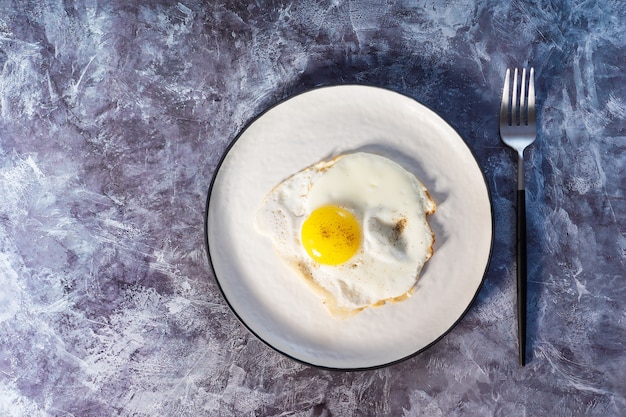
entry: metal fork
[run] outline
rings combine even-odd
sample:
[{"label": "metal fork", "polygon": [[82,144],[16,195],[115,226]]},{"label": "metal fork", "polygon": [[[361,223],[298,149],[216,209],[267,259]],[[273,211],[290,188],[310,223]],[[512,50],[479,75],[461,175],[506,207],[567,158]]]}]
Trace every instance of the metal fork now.
[{"label": "metal fork", "polygon": [[507,69],[504,83],[500,113],[500,135],[504,143],[518,152],[517,223],[517,241],[516,245],[517,257],[517,296],[519,364],[524,367],[526,360],[526,315],[527,293],[526,222],[525,192],[524,171],[524,151],[526,147],[533,143],[536,137],[536,120],[534,74],[534,68],[530,69],[528,80],[526,78],[526,68],[522,70],[521,78],[518,85],[518,68],[514,72],[512,89],[510,89],[510,69]]}]

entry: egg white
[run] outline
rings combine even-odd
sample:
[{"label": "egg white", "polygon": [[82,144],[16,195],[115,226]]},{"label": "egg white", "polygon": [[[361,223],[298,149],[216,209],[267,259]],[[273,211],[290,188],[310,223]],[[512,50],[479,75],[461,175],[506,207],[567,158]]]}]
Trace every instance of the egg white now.
[{"label": "egg white", "polygon": [[[380,305],[387,301],[405,299],[411,294],[425,263],[433,254],[434,235],[425,216],[435,212],[436,206],[423,184],[412,174],[390,159],[370,153],[359,152],[340,156],[330,161],[323,161],[302,170],[277,185],[265,198],[255,217],[255,224],[258,231],[269,237],[278,255],[311,284],[320,295],[331,313],[338,316],[351,315],[369,306]],[[303,223],[312,211],[324,205],[336,205],[347,209],[355,215],[361,228],[362,241],[359,250],[351,259],[341,265],[323,265],[311,259],[302,245],[300,233]]]}]

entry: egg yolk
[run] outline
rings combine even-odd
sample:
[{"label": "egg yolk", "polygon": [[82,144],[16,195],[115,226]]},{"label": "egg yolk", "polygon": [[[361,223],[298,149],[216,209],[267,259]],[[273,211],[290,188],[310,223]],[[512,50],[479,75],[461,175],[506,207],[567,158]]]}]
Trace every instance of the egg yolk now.
[{"label": "egg yolk", "polygon": [[301,234],[303,246],[311,258],[322,264],[331,265],[339,265],[350,259],[359,249],[361,238],[361,233],[358,222],[353,214],[344,208],[332,205],[316,208],[303,223]]}]

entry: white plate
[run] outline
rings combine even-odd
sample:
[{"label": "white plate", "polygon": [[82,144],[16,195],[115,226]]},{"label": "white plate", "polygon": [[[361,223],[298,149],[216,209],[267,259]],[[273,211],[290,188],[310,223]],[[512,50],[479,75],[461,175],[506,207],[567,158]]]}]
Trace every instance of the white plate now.
[{"label": "white plate", "polygon": [[[207,238],[210,260],[219,285],[230,307],[247,328],[274,349],[307,364],[329,368],[358,369],[382,366],[404,359],[427,348],[450,330],[466,312],[480,287],[488,264],[492,242],[492,211],[486,183],[477,162],[460,136],[439,116],[411,98],[380,88],[350,85],[321,88],[295,96],[269,109],[244,129],[225,155],[214,177],[208,199]],[[340,320],[331,317],[317,296],[300,277],[277,257],[268,239],[254,231],[253,218],[265,195],[285,178],[323,159],[352,151],[367,151],[389,157],[411,171],[426,185],[439,209],[428,219],[436,235],[434,254],[423,270],[414,295],[406,301],[368,309],[348,319]]]}]

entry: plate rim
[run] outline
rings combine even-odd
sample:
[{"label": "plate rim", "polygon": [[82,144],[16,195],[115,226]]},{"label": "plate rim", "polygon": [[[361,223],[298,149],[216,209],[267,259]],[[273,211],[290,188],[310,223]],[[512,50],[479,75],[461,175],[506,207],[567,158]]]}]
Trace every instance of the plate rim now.
[{"label": "plate rim", "polygon": [[[406,361],[424,352],[434,346],[452,331],[464,318],[476,301],[483,287],[486,277],[491,265],[495,238],[495,223],[492,193],[484,171],[479,162],[474,151],[470,148],[465,140],[451,124],[430,107],[407,94],[385,87],[360,83],[348,83],[344,84],[339,83],[312,87],[286,96],[266,107],[260,112],[254,115],[239,128],[236,135],[225,148],[213,172],[206,198],[204,213],[204,242],[209,264],[215,281],[223,299],[240,324],[251,334],[269,348],[285,357],[303,365],[322,370],[348,372],[354,372],[381,369]],[[361,87],[393,93],[409,99],[429,110],[439,118],[458,135],[463,145],[467,148],[480,171],[487,194],[490,211],[491,235],[486,263],[478,286],[471,299],[459,317],[440,335],[431,342],[412,353],[403,357],[372,366],[356,367],[336,367],[317,364],[306,361],[281,350],[263,338],[247,324],[233,306],[225,293],[215,268],[211,254],[208,225],[209,219],[209,207],[214,186],[222,165],[234,146],[248,129],[268,112],[294,98],[306,94],[324,89],[332,89],[339,87]]]}]

